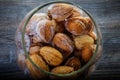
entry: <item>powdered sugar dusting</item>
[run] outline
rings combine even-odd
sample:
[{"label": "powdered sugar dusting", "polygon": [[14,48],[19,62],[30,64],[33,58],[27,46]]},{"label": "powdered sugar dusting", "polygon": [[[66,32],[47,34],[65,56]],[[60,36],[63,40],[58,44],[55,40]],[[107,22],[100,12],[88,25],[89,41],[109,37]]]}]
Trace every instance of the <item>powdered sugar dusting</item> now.
[{"label": "powdered sugar dusting", "polygon": [[[44,40],[44,36],[40,33],[40,30],[43,30],[42,32],[44,32],[43,28],[44,30],[47,20],[48,19],[44,19],[44,20],[39,21],[36,28],[36,32],[41,39]],[[42,33],[44,34],[46,33]]]}]

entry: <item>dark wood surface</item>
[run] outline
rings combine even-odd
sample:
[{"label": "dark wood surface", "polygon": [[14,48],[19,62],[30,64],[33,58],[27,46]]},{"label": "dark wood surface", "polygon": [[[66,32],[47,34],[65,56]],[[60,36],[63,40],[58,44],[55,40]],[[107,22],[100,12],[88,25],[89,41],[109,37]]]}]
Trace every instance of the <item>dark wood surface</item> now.
[{"label": "dark wood surface", "polygon": [[[87,10],[92,14],[101,30],[101,31],[103,38],[103,54],[94,73],[90,76],[90,80],[102,80],[100,79],[109,80],[120,80],[120,0],[65,0],[77,3],[81,6]],[[1,80],[10,79],[29,79],[28,76],[24,75],[22,71],[20,70],[19,69],[16,62],[16,48],[15,44],[14,39],[15,32],[20,22],[28,12],[37,6],[47,2],[48,0],[0,0],[0,78]]]}]

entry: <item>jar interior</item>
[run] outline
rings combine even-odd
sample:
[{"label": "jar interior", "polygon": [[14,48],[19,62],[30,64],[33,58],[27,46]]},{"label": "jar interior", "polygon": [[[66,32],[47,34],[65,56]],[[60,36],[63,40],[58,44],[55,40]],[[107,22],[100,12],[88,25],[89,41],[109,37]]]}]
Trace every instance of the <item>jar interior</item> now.
[{"label": "jar interior", "polygon": [[[59,1],[55,2],[49,2],[39,6],[34,9],[30,12],[29,12],[27,20],[25,22],[22,32],[22,44],[25,54],[26,58],[31,62],[34,67],[35,67],[40,71],[46,74],[47,75],[51,75],[61,77],[65,77],[80,73],[81,73],[89,67],[92,63],[93,62],[96,55],[98,51],[99,46],[101,43],[101,37],[99,29],[97,25],[96,24],[96,23],[90,13],[86,11],[86,10],[79,6],[79,4],[76,4],[62,1]],[[92,57],[84,66],[77,70],[67,74],[56,74],[46,71],[42,69],[34,63],[30,57],[28,52],[27,51],[25,47],[25,38],[24,38],[26,27],[28,23],[32,16],[36,13],[46,13],[47,11],[48,6],[52,5],[50,4],[55,4],[56,3],[64,3],[74,6],[74,5],[78,8],[83,12],[83,16],[86,17],[90,17],[88,18],[92,19],[93,23],[95,28],[94,27],[94,31],[97,35],[97,39],[96,44],[97,45],[95,51],[92,56]]]}]

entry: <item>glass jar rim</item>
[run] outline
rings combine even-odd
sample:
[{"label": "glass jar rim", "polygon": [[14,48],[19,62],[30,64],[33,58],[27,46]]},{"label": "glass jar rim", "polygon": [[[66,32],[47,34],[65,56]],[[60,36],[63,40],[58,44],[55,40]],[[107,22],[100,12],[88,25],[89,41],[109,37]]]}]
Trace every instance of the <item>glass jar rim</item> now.
[{"label": "glass jar rim", "polygon": [[[32,65],[40,71],[46,74],[46,75],[50,75],[62,77],[65,77],[77,74],[78,73],[82,72],[88,68],[92,63],[97,53],[99,47],[100,41],[101,40],[97,38],[100,38],[97,36],[100,36],[99,29],[98,30],[97,25],[90,13],[77,4],[75,3],[68,2],[64,1],[52,1],[47,3],[46,3],[42,5],[40,5],[32,10],[32,11],[28,13],[27,21],[26,19],[24,26],[23,24],[22,35],[22,44],[25,54],[26,58],[32,63]],[[69,4],[74,6],[74,5],[86,13],[92,20],[96,30],[97,35],[96,48],[91,58],[84,66],[77,70],[70,73],[64,74],[57,74],[47,71],[46,71],[42,69],[34,63],[32,59],[30,58],[29,54],[26,49],[25,44],[25,40],[24,35],[25,37],[25,31],[28,23],[33,15],[41,9],[48,5],[53,4],[55,3],[62,3]]]}]

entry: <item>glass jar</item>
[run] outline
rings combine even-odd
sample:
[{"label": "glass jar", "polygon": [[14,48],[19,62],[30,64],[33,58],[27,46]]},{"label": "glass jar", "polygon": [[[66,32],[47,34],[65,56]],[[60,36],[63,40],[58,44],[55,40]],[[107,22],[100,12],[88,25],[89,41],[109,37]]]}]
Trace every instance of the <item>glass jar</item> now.
[{"label": "glass jar", "polygon": [[[55,79],[71,79],[75,80],[77,78],[82,78],[87,76],[92,73],[95,67],[95,63],[98,61],[101,56],[102,52],[102,40],[101,33],[98,26],[97,25],[95,21],[88,11],[87,11],[79,6],[79,4],[72,3],[61,1],[58,1],[54,2],[49,2],[39,6],[34,9],[27,14],[20,24],[16,32],[15,39],[17,47],[18,63],[22,70],[23,69],[25,73],[26,74],[33,75],[31,76],[35,78],[35,79],[42,78],[40,79],[45,78],[50,79],[48,78]],[[30,37],[31,36],[27,34],[26,31],[27,26],[30,21],[30,20],[34,14],[39,13],[47,13],[47,10],[45,9],[49,8],[47,7],[53,4],[57,4],[55,3],[63,3],[68,4],[70,5],[78,8],[82,15],[80,16],[85,17],[89,17],[91,19],[94,26],[94,33],[96,34],[96,38],[95,42],[96,46],[95,50],[92,56],[88,62],[83,66],[79,69],[75,71],[69,73],[63,74],[56,74],[49,71],[47,71],[43,69],[34,62],[31,58],[29,52],[31,44]],[[39,73],[39,72],[42,73],[42,77],[41,74],[35,74],[38,76],[34,76],[35,73],[31,71],[29,71],[28,66],[26,64],[26,60],[27,60],[33,65],[28,65],[34,67],[35,71]],[[37,25],[37,22],[33,23],[35,24],[31,24],[33,25]],[[34,32],[34,27],[33,30]],[[38,77],[39,76],[41,77]]]}]

